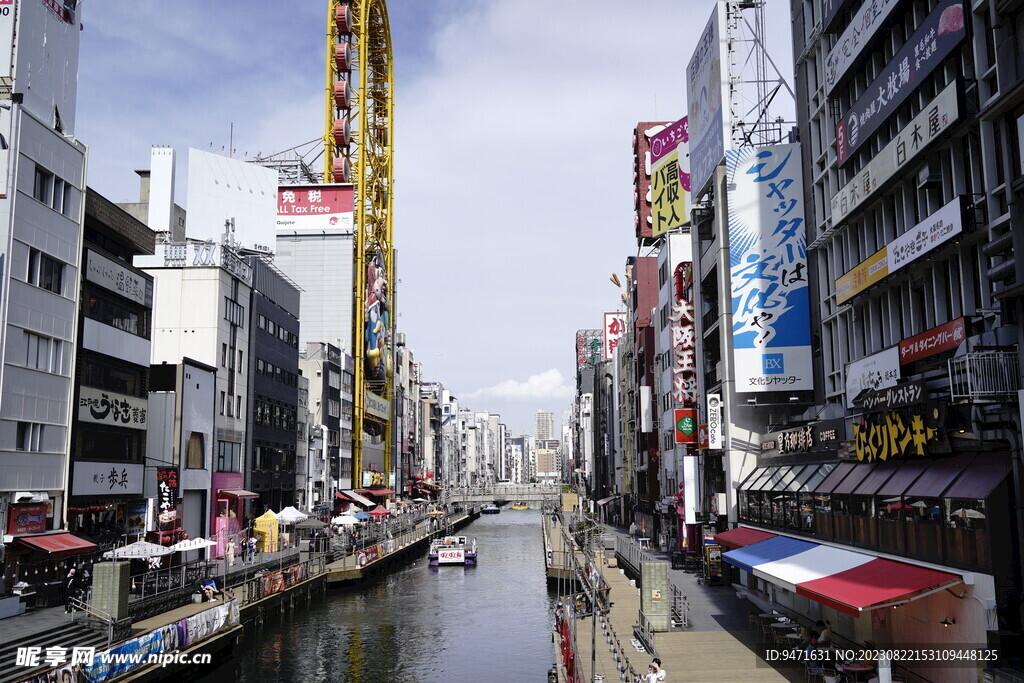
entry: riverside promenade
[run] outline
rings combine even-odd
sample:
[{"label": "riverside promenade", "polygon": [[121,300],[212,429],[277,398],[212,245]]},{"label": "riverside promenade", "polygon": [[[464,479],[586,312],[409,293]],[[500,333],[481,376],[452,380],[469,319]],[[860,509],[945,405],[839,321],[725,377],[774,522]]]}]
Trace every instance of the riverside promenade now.
[{"label": "riverside promenade", "polygon": [[[572,619],[566,630],[572,643],[572,677],[563,656],[562,634],[553,632],[553,644],[559,682],[580,683],[584,681],[635,681],[646,672],[652,658],[658,655],[667,674],[666,682],[684,680],[690,683],[773,683],[806,681],[804,668],[790,665],[775,667],[759,656],[763,646],[748,621],[748,602],[737,597],[731,587],[697,584],[697,576],[678,570],[668,570],[673,592],[683,595],[686,607],[672,630],[656,633],[653,637],[656,655],[649,652],[635,631],[639,630],[641,605],[640,590],[619,564],[614,547],[621,538],[632,544],[644,561],[664,561],[657,553],[640,549],[623,531],[612,527],[604,527],[602,537],[593,553],[593,564],[601,578],[590,583],[608,593],[594,615],[585,606],[578,615],[571,609],[563,610]],[[561,534],[552,515],[546,515],[544,529],[546,535],[556,538]]]}]

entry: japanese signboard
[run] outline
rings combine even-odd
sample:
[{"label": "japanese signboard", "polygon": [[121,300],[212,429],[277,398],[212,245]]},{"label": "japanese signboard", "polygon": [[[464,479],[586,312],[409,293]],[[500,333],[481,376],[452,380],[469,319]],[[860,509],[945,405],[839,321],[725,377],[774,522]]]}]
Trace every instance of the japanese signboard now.
[{"label": "japanese signboard", "polygon": [[699,450],[709,450],[708,429],[708,425],[705,423],[700,423],[698,427],[698,446]]},{"label": "japanese signboard", "polygon": [[835,281],[835,287],[836,303],[841,305],[859,293],[888,276],[889,272],[886,247],[883,247],[870,257],[853,268],[841,277]]},{"label": "japanese signboard", "polygon": [[612,360],[615,351],[621,338],[625,334],[626,328],[626,317],[624,313],[609,313],[604,313],[603,338],[603,358],[605,361]]},{"label": "japanese signboard", "polygon": [[576,337],[577,371],[587,367],[594,367],[601,360],[602,330],[577,330]]},{"label": "japanese signboard", "polygon": [[6,534],[32,534],[41,533],[46,530],[46,522],[48,507],[48,503],[35,503],[31,504],[13,504],[9,506]]},{"label": "japanese signboard", "polygon": [[87,250],[85,274],[87,280],[109,290],[143,305],[152,307],[153,285],[151,280],[144,277],[122,264],[116,262],[91,250]]},{"label": "japanese signboard", "polygon": [[674,443],[679,444],[692,444],[697,443],[698,434],[697,413],[696,409],[674,409],[675,437]]},{"label": "japanese signboard", "polygon": [[804,217],[802,171],[799,144],[747,148],[727,151],[731,301],[736,392],[744,393],[813,389],[812,360]]},{"label": "japanese signboard", "polygon": [[707,417],[708,439],[707,447],[710,449],[719,449],[723,448],[723,439],[721,399],[721,394],[707,394]]},{"label": "japanese signboard", "polygon": [[688,151],[688,119],[684,117],[650,138],[651,178],[651,235],[656,237],[670,230],[689,223],[687,200],[690,189],[690,181]]},{"label": "japanese signboard", "polygon": [[857,60],[861,53],[902,0],[869,0],[863,3],[826,57],[824,77],[826,96],[830,94],[849,69]]},{"label": "japanese signboard", "polygon": [[352,232],[354,224],[354,190],[352,185],[342,184],[324,184],[311,186],[299,185],[280,186],[277,193],[277,218],[276,225],[278,234],[285,233],[309,231],[322,232]]},{"label": "japanese signboard", "polygon": [[[265,253],[273,253],[276,245],[275,225],[278,190],[278,174],[276,170],[235,158],[190,148],[188,166],[188,216],[186,234],[188,238],[211,241],[220,244],[226,231],[235,244],[243,248]],[[227,221],[231,221],[230,227],[225,226]]]},{"label": "japanese signboard", "polygon": [[906,126],[841,189],[830,199],[832,224],[838,224],[879,189],[886,186],[890,179],[958,121],[961,113],[958,81],[953,81],[941,92]]},{"label": "japanese signboard", "polygon": [[854,423],[854,441],[857,460],[868,462],[883,461],[902,458],[924,456],[930,452],[940,439],[940,431],[929,426],[927,417],[921,414],[892,411],[863,416]]},{"label": "japanese signboard", "polygon": [[903,340],[898,344],[900,364],[908,364],[939,353],[955,349],[966,339],[966,321],[962,317]]},{"label": "japanese signboard", "polygon": [[179,486],[178,469],[171,467],[157,467],[156,471],[157,477],[157,510],[160,523],[166,525],[174,523],[177,518],[177,502]]},{"label": "japanese signboard", "polygon": [[386,421],[390,419],[390,405],[389,401],[370,391],[365,391],[365,408],[367,413],[382,420]]},{"label": "japanese signboard", "polygon": [[851,363],[847,366],[846,383],[846,407],[853,407],[855,398],[865,390],[875,391],[894,386],[900,378],[899,348],[895,346]]},{"label": "japanese signboard", "polygon": [[[672,397],[678,408],[693,409],[695,422],[698,391],[696,356],[696,335],[693,306],[687,298],[692,284],[692,262],[682,261],[676,265],[674,274],[675,296],[676,303],[672,307],[669,317],[673,357],[672,374],[673,378]],[[677,443],[692,443],[692,432],[687,432],[688,441],[679,441],[677,432]]]},{"label": "japanese signboard", "polygon": [[78,420],[85,422],[96,423],[133,429],[143,430],[147,429],[147,418],[148,400],[84,386],[79,388]]},{"label": "japanese signboard", "polygon": [[651,161],[650,146],[652,137],[666,128],[670,122],[639,122],[634,130],[634,155],[635,230],[638,241],[643,241],[651,238]]},{"label": "japanese signboard", "polygon": [[961,200],[958,195],[948,204],[931,214],[928,218],[896,238],[887,245],[889,266],[889,272],[893,273],[944,243],[952,239],[963,232],[963,225]]},{"label": "japanese signboard", "polygon": [[715,168],[722,162],[725,152],[727,135],[731,135],[731,121],[726,104],[730,88],[726,18],[727,3],[723,0],[717,0],[712,15],[700,37],[687,68],[687,109],[688,113],[691,185],[691,202],[699,196],[712,178]]},{"label": "japanese signboard", "polygon": [[823,421],[788,430],[762,435],[760,447],[762,460],[783,456],[799,454],[832,453],[837,450],[840,442],[845,436],[845,419]]},{"label": "japanese signboard", "polygon": [[942,0],[921,25],[866,89],[864,93],[843,116],[836,127],[837,164],[843,165],[880,125],[887,121],[920,84],[953,50],[966,35],[964,9],[961,0]]},{"label": "japanese signboard", "polygon": [[848,0],[822,0],[821,8],[822,26],[822,31],[828,31],[841,10]]},{"label": "japanese signboard", "polygon": [[150,499],[140,499],[142,500],[129,501],[126,505],[126,518],[125,520],[126,532],[130,534],[140,534],[146,531]]},{"label": "japanese signboard", "polygon": [[144,468],[143,464],[133,464],[117,462],[101,462],[77,461],[73,463],[72,495],[137,495],[142,493]]},{"label": "japanese signboard", "polygon": [[909,406],[921,403],[929,398],[929,394],[923,381],[918,380],[875,391],[871,391],[865,394],[856,402],[866,411],[871,411]]}]

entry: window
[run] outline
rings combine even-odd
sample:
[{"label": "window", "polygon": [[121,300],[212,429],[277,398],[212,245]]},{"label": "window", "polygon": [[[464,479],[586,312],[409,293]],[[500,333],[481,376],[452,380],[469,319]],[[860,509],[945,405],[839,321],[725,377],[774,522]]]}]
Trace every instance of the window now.
[{"label": "window", "polygon": [[36,249],[30,249],[29,258],[28,283],[58,294],[62,294],[63,268],[63,263]]},{"label": "window", "polygon": [[220,404],[220,414],[225,416],[226,412],[226,392],[221,391],[220,396],[221,399]]},{"label": "window", "polygon": [[225,297],[225,312],[224,319],[234,325],[240,327],[244,327],[245,308],[228,297]]},{"label": "window", "polygon": [[266,325],[267,321],[265,317],[262,315],[258,315],[258,325],[259,329],[264,330],[266,329]]},{"label": "window", "polygon": [[328,370],[328,383],[330,387],[336,389],[340,389],[340,374],[332,370]]},{"label": "window", "polygon": [[54,176],[40,166],[36,166],[35,173],[33,191],[33,197],[39,201],[49,206],[51,204],[53,195],[53,184]]},{"label": "window", "polygon": [[82,385],[105,389],[128,395],[146,398],[147,392],[146,371],[131,365],[119,365],[109,360],[91,353],[86,353],[83,367]]},{"label": "window", "polygon": [[238,365],[237,369],[239,374],[243,374],[243,351],[239,350],[238,353]]},{"label": "window", "polygon": [[89,318],[131,334],[147,338],[149,334],[149,311],[143,307],[132,304],[125,301],[90,291],[83,290],[83,303],[85,316]]},{"label": "window", "polygon": [[328,412],[329,416],[337,418],[340,417],[340,402],[336,400],[330,399],[328,401]]},{"label": "window", "polygon": [[227,356],[228,348],[227,343],[222,343],[222,354],[221,361],[222,367],[227,367]]},{"label": "window", "polygon": [[203,433],[191,432],[187,446],[186,467],[192,469],[205,469],[205,460],[204,456],[205,450],[204,437]]},{"label": "window", "polygon": [[218,441],[218,452],[217,471],[222,472],[240,472],[242,444],[237,442]]},{"label": "window", "polygon": [[56,374],[61,374],[63,366],[64,342],[25,331],[26,345],[26,367]]},{"label": "window", "polygon": [[43,431],[44,425],[36,423],[17,422],[17,438],[16,449],[20,451],[24,451],[41,452],[43,443]]},{"label": "window", "polygon": [[236,400],[236,414],[240,419],[243,415],[242,410],[242,397],[237,395]]}]

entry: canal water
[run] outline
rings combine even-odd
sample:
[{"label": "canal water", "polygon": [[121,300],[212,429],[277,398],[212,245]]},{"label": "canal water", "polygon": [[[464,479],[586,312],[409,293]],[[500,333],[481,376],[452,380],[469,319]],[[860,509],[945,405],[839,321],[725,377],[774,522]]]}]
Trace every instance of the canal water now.
[{"label": "canal water", "polygon": [[478,541],[479,566],[430,568],[424,554],[392,569],[392,573],[349,589],[329,589],[306,608],[299,608],[258,628],[243,646],[237,647],[233,658],[206,672],[200,680],[209,682],[226,680],[299,682],[318,681],[357,683],[480,681],[543,681],[554,662],[551,635],[553,596],[547,591],[540,514],[539,510],[517,511],[504,508],[500,514],[483,516],[458,532]]}]

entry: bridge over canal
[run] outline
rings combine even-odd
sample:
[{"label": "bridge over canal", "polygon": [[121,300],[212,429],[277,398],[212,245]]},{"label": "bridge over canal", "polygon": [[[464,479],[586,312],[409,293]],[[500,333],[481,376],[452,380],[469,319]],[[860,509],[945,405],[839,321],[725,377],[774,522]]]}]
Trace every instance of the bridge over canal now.
[{"label": "bridge over canal", "polygon": [[562,490],[561,484],[495,484],[481,486],[453,487],[445,489],[444,494],[447,500],[451,502],[474,504],[494,503],[498,505],[511,502],[524,502],[534,508],[557,504]]}]

